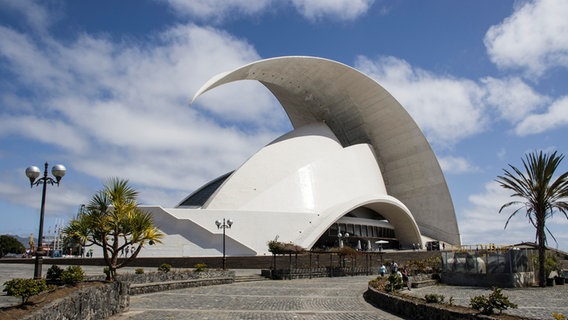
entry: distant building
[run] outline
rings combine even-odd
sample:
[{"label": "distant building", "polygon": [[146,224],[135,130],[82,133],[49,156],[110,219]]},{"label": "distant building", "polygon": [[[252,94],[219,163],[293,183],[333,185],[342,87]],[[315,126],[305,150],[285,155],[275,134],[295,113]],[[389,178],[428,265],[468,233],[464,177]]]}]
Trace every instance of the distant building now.
[{"label": "distant building", "polygon": [[167,235],[162,245],[149,247],[141,252],[141,256],[216,256],[222,253],[222,230],[215,225],[215,219],[230,218],[234,221],[233,227],[226,230],[226,255],[268,255],[267,242],[276,238],[282,242],[291,242],[307,249],[337,247],[340,243],[363,250],[377,250],[381,248],[424,248],[427,241],[436,241],[459,245],[460,237],[453,205],[441,168],[427,140],[405,109],[377,82],[349,66],[334,61],[311,57],[282,57],[258,61],[213,78],[198,91],[196,97],[220,85],[239,80],[257,80],[269,89],[279,101],[289,117],[294,129],[265,146],[237,169],[209,182],[186,198],[176,208],[145,207],[153,216],[157,225]]}]

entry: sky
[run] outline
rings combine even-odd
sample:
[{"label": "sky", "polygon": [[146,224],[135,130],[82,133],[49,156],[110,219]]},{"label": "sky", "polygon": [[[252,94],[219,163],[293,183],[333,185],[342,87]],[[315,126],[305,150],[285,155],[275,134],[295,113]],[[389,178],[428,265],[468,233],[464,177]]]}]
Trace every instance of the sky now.
[{"label": "sky", "polygon": [[[521,211],[504,227],[511,211],[498,212],[502,205],[514,199],[494,181],[509,164],[520,167],[525,154],[536,151],[568,153],[568,1],[516,1],[298,0],[126,0],[70,1],[0,0],[0,233],[27,236],[38,231],[41,188],[31,187],[24,170],[29,166],[64,164],[68,171],[59,186],[48,186],[44,235],[49,235],[58,221],[68,221],[111,176],[126,179],[140,192],[139,203],[172,207],[201,185],[239,166],[266,144],[292,128],[280,105],[262,85],[248,80],[216,88],[189,104],[194,94],[212,76],[261,59],[292,55],[324,57],[352,66],[377,81],[405,107],[427,137],[443,169],[453,200],[463,244],[506,244],[535,240],[535,230]],[[546,224],[556,239],[549,238],[549,245],[568,252],[568,220],[559,212]],[[568,172],[568,160],[564,159],[557,172]]]}]

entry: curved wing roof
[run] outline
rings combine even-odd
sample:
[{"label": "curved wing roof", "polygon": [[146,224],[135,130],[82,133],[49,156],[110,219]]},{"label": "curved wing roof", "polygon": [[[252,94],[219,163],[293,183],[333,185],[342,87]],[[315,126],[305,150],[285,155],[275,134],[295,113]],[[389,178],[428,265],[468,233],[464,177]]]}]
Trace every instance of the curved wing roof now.
[{"label": "curved wing roof", "polygon": [[240,80],[257,80],[270,90],[281,104],[295,128],[314,122],[325,122],[344,146],[367,143],[372,146],[383,175],[388,194],[400,200],[410,209],[423,235],[455,244],[461,243],[453,204],[445,179],[435,155],[423,134],[409,114],[395,98],[374,80],[349,66],[327,59],[312,57],[278,57],[254,62],[232,71],[215,76],[204,85],[195,95],[193,100],[205,92],[223,84]]}]

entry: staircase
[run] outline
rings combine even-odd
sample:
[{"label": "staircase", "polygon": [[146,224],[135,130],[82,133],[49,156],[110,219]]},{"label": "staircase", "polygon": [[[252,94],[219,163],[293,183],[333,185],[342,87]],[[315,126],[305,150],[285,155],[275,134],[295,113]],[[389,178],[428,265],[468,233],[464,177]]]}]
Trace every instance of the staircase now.
[{"label": "staircase", "polygon": [[269,279],[260,275],[256,274],[252,274],[248,275],[239,275],[235,276],[235,278],[234,282],[236,283],[245,282],[264,281],[269,280]]}]

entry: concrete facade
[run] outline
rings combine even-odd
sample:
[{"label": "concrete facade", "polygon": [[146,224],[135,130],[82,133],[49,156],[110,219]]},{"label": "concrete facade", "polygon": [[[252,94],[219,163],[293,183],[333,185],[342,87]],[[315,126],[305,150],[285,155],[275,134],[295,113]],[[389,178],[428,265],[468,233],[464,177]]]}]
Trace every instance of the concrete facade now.
[{"label": "concrete facade", "polygon": [[375,239],[385,239],[407,248],[433,239],[453,244],[460,244],[459,232],[451,198],[437,159],[421,131],[403,107],[378,83],[351,67],[325,59],[309,57],[284,57],[258,61],[213,78],[198,91],[194,99],[220,85],[239,80],[257,80],[269,89],[279,101],[289,117],[294,129],[263,148],[233,172],[211,182],[185,199],[175,208],[145,207],[152,213],[157,224],[168,235],[158,250],[143,250],[143,256],[204,256],[219,255],[223,232],[213,222],[220,218],[232,218],[235,222],[233,228],[226,230],[226,250],[229,255],[268,255],[267,241],[277,238],[283,242],[292,242],[306,248],[331,244],[332,233],[351,232],[353,247],[355,239],[367,249],[376,250]]}]

